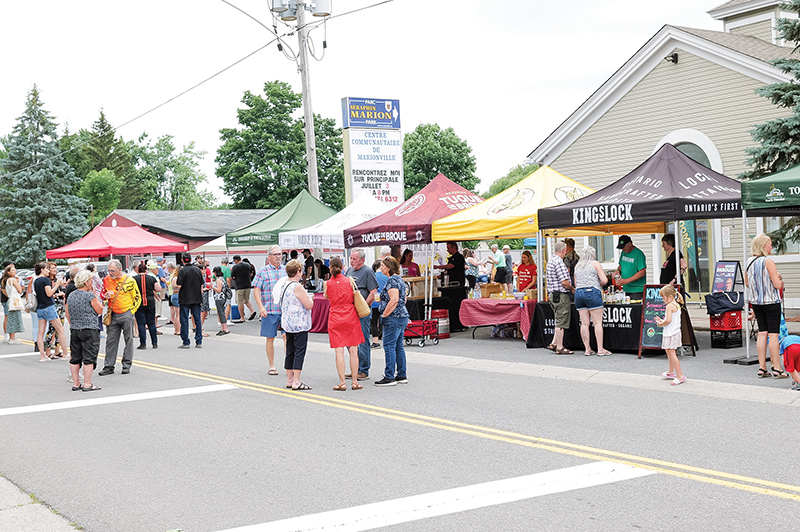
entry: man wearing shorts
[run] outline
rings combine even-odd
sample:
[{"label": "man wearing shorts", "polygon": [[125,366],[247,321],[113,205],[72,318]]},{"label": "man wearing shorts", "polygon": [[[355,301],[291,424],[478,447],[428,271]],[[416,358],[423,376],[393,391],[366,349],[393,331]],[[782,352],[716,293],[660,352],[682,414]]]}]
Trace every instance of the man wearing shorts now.
[{"label": "man wearing shorts", "polygon": [[550,298],[549,302],[555,316],[555,331],[553,341],[548,347],[557,354],[572,354],[573,352],[563,347],[564,331],[570,327],[571,317],[571,305],[570,294],[574,292],[574,288],[570,280],[570,274],[563,260],[567,250],[565,242],[557,242],[554,247],[554,253],[547,265],[546,271],[547,287]]},{"label": "man wearing shorts", "polygon": [[486,259],[495,265],[495,271],[494,282],[502,284],[505,284],[506,276],[506,266],[505,255],[499,248],[497,244],[492,244],[491,249],[493,254]]},{"label": "man wearing shorts", "polygon": [[245,305],[251,313],[249,320],[255,319],[256,314],[250,302],[251,283],[250,270],[250,264],[242,261],[242,257],[236,254],[233,258],[234,264],[231,273],[233,284],[236,294],[236,304],[241,318],[233,323],[244,323],[245,319]]},{"label": "man wearing shorts", "polygon": [[274,363],[274,342],[281,319],[281,308],[273,302],[273,290],[279,279],[286,276],[285,268],[281,263],[282,251],[281,247],[276,245],[271,247],[268,253],[268,263],[259,270],[253,282],[254,293],[261,318],[261,336],[266,338],[266,352],[269,363],[268,375],[279,375]]}]

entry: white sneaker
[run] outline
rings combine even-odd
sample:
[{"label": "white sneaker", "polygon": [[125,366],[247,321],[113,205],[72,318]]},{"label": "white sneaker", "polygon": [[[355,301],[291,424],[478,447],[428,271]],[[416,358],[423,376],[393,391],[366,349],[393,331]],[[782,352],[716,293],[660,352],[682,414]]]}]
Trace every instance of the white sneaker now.
[{"label": "white sneaker", "polygon": [[7,343],[11,345],[20,345],[23,343],[19,340],[15,339],[12,339],[7,341]]}]

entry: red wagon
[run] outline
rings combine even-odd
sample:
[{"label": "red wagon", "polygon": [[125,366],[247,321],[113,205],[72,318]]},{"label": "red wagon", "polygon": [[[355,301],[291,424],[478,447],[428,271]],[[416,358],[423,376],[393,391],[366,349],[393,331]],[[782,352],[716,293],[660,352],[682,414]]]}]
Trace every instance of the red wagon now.
[{"label": "red wagon", "polygon": [[404,332],[404,340],[406,345],[411,345],[414,338],[419,338],[418,344],[420,347],[424,347],[426,337],[430,338],[431,342],[436,346],[439,342],[438,320],[413,320],[408,323]]}]

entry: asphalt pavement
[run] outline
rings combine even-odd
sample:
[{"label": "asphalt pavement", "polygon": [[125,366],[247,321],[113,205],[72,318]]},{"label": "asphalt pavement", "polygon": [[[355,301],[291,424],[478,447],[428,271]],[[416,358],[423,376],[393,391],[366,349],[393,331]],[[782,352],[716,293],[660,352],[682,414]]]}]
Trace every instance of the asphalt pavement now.
[{"label": "asphalt pavement", "polygon": [[[555,354],[544,349],[527,349],[522,339],[490,338],[490,328],[458,333],[436,345],[408,346],[409,384],[386,388],[374,387],[383,366],[383,349],[372,349],[373,366],[363,390],[332,391],[338,381],[326,335],[312,334],[302,380],[314,388],[309,393],[285,390],[285,376],[269,376],[257,320],[231,327],[231,334],[218,338],[213,315],[203,349],[179,350],[170,326],[163,327],[159,350],[136,351],[132,373],[93,377],[101,392],[71,392],[66,361],[37,362],[30,340],[21,346],[0,345],[0,429],[4,449],[0,461],[0,531],[74,531],[220,531],[262,524],[253,530],[323,529],[343,520],[337,531],[390,527],[394,530],[618,530],[622,528],[762,530],[792,523],[800,500],[799,467],[785,455],[797,446],[800,393],[789,391],[790,380],[757,379],[755,366],[723,363],[725,359],[746,354],[744,348],[711,349],[709,332],[698,330],[699,351],[680,360],[689,381],[676,387],[657,375],[668,368],[665,355],[618,353],[608,357]],[[531,491],[526,496],[505,483],[520,478]],[[586,471],[595,464],[613,464],[612,471]],[[278,368],[283,360],[282,342],[276,341]],[[572,480],[557,488],[552,477]]]}]

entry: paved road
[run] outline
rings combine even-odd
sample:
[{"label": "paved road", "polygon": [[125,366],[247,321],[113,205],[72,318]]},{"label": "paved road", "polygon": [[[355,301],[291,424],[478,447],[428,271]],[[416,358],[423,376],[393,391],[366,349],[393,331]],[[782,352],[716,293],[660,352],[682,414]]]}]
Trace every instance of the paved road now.
[{"label": "paved road", "polygon": [[[323,335],[312,335],[303,378],[315,390],[306,393],[286,391],[284,377],[270,377],[256,322],[236,326],[232,335],[208,338],[205,349],[177,350],[178,341],[166,328],[159,350],[137,351],[133,373],[95,378],[103,390],[92,394],[69,391],[67,362],[38,363],[29,346],[0,345],[0,431],[0,474],[71,522],[93,532],[268,530],[336,529],[341,530],[595,530],[646,529],[766,530],[795,523],[800,499],[800,467],[792,461],[799,435],[800,394],[788,390],[788,380],[756,379],[754,367],[721,364],[734,350],[711,350],[702,332],[699,356],[682,359],[689,382],[676,388],[654,375],[666,369],[666,358],[618,354],[606,358],[555,355],[542,349],[527,350],[520,340],[488,338],[488,330],[479,330],[476,341],[463,332],[435,346],[409,347],[409,385],[378,389],[371,384],[380,374],[383,352],[374,349],[372,378],[361,391],[333,392],[336,379],[332,353]],[[12,531],[6,522],[29,505],[0,510],[0,529]]]}]

